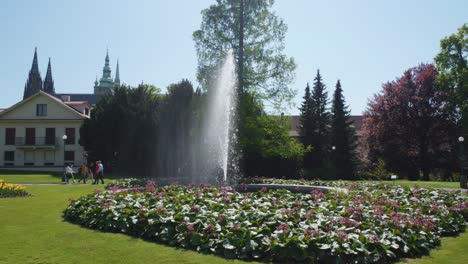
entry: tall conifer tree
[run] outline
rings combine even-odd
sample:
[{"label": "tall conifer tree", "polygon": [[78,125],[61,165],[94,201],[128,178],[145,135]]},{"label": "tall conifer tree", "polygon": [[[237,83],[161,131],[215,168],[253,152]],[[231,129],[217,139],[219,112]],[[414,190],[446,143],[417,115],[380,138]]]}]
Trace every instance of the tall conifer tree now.
[{"label": "tall conifer tree", "polygon": [[353,180],[356,176],[356,136],[354,128],[351,126],[353,122],[350,119],[350,112],[347,108],[343,94],[340,81],[338,79],[332,100],[331,133],[331,145],[332,150],[331,155],[331,162],[335,170],[335,178],[340,179]]},{"label": "tall conifer tree", "polygon": [[[306,147],[310,146],[312,145],[313,127],[312,103],[312,101],[309,84],[308,83],[305,89],[305,93],[303,98],[304,100],[300,108],[300,113],[301,111],[299,122],[299,134],[301,143]],[[305,153],[304,156],[304,163],[303,161],[304,168],[310,168],[311,164],[311,157],[312,153]]]},{"label": "tall conifer tree", "polygon": [[317,69],[317,74],[314,80],[313,90],[311,96],[311,121],[312,119],[311,128],[311,141],[312,149],[310,165],[313,168],[325,168],[328,152],[327,145],[328,147],[329,130],[330,114],[327,108],[328,100],[328,94],[319,71]]}]

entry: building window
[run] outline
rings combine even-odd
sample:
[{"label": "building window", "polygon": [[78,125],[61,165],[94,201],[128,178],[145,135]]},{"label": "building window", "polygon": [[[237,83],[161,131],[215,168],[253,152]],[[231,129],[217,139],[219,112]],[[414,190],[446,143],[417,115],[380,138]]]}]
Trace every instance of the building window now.
[{"label": "building window", "polygon": [[35,128],[26,128],[26,140],[25,144],[28,145],[35,145]]},{"label": "building window", "polygon": [[48,145],[55,145],[55,128],[46,128],[46,133],[45,144]]},{"label": "building window", "polygon": [[65,134],[67,135],[67,139],[65,140],[65,144],[70,145],[74,145],[75,143],[75,128],[65,128]]},{"label": "building window", "polygon": [[16,129],[14,128],[6,128],[5,139],[5,145],[14,145],[15,143],[15,139]]},{"label": "building window", "polygon": [[15,153],[14,151],[5,151],[4,154],[4,161],[14,161],[14,157]]},{"label": "building window", "polygon": [[75,158],[75,152],[73,151],[65,151],[64,155],[65,153],[64,159],[66,160],[64,161],[69,161],[73,162]]},{"label": "building window", "polygon": [[85,108],[85,115],[88,116],[89,116],[89,109],[87,108]]},{"label": "building window", "polygon": [[37,104],[36,107],[36,116],[47,116],[47,105],[45,104]]}]

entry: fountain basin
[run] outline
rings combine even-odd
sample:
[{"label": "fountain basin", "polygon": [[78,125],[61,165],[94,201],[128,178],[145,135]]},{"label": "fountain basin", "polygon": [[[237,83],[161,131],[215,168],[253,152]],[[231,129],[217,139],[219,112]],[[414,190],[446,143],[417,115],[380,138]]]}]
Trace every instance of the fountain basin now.
[{"label": "fountain basin", "polygon": [[305,193],[309,193],[315,190],[318,190],[324,193],[328,193],[330,191],[334,191],[345,194],[348,194],[348,189],[336,187],[318,186],[301,185],[287,184],[245,184],[236,186],[236,190],[243,192],[253,192],[258,191],[264,189],[264,188],[268,190],[273,189],[273,190],[284,189],[288,190],[292,192]]}]

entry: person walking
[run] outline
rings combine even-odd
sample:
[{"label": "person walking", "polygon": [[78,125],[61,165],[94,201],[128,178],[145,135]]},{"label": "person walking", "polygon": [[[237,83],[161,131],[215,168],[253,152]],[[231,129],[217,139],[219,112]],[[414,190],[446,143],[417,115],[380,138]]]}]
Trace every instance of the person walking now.
[{"label": "person walking", "polygon": [[81,177],[78,181],[79,184],[83,179],[83,183],[86,184],[86,181],[88,177],[88,172],[87,174],[88,170],[87,167],[86,162],[83,162],[81,169]]},{"label": "person walking", "polygon": [[101,179],[101,183],[104,184],[104,165],[102,165],[102,163],[99,159],[98,164],[98,182],[100,178]]},{"label": "person walking", "polygon": [[68,164],[67,165],[67,166],[65,170],[65,184],[68,184],[69,183],[69,179],[72,178],[73,183],[76,183],[74,178],[72,165],[70,163]]},{"label": "person walking", "polygon": [[93,184],[95,179],[94,172],[94,164],[92,161],[87,168],[88,176],[92,181]]},{"label": "person walking", "polygon": [[104,168],[104,167],[101,161],[97,161],[96,163],[95,180],[94,184],[98,184],[100,179],[102,184],[104,184],[103,176]]}]

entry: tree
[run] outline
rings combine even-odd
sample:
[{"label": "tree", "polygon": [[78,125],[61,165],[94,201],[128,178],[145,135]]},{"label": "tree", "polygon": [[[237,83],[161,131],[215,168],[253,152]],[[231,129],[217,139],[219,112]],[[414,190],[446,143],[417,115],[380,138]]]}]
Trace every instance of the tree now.
[{"label": "tree", "polygon": [[356,142],[357,140],[354,129],[352,126],[353,122],[350,119],[350,112],[347,108],[343,94],[340,81],[338,79],[332,102],[331,119],[331,142],[332,146],[331,161],[335,169],[337,179],[354,180],[356,177],[356,165],[357,161],[356,154]]},{"label": "tree", "polygon": [[310,166],[312,168],[323,168],[326,164],[329,152],[328,150],[329,134],[330,114],[327,109],[328,101],[328,94],[325,85],[322,80],[319,70],[317,70],[317,74],[314,80],[314,84],[311,99],[311,143],[313,151],[311,157],[310,165],[305,163],[306,167]]},{"label": "tree", "polygon": [[370,163],[375,163],[379,157],[383,159],[390,170],[402,174],[412,180],[418,179],[421,172],[424,180],[428,180],[431,172],[436,168],[441,168],[449,162],[452,156],[451,147],[454,138],[455,128],[454,115],[448,103],[448,98],[447,94],[436,89],[436,81],[437,73],[433,64],[422,64],[417,67],[406,70],[402,77],[383,85],[383,91],[375,96],[369,103],[368,108],[364,114],[363,126],[361,139],[364,147],[365,155]]},{"label": "tree", "polygon": [[109,95],[101,99],[93,110],[90,119],[86,120],[80,130],[80,143],[93,158],[102,160],[106,164],[116,160],[117,169],[122,173],[138,176],[150,176],[152,169],[152,165],[157,158],[155,151],[160,104],[159,89],[150,85],[141,85],[134,89],[122,86],[115,89],[113,95]]},{"label": "tree", "polygon": [[238,75],[239,92],[249,92],[259,99],[265,100],[271,103],[276,107],[280,107],[282,103],[291,101],[296,93],[288,85],[294,77],[295,61],[283,54],[285,34],[287,30],[286,24],[275,13],[271,11],[274,1],[252,0],[217,0],[215,4],[202,11],[202,19],[201,28],[193,33],[198,57],[198,72],[197,77],[203,88],[207,91],[211,82],[216,79],[217,68],[230,49],[234,51]]},{"label": "tree", "polygon": [[439,87],[449,95],[452,106],[456,109],[460,116],[459,125],[462,129],[462,134],[468,134],[468,66],[467,62],[468,48],[468,24],[464,24],[461,28],[459,28],[457,33],[442,39],[440,44],[441,50],[439,54],[434,58],[439,72],[438,79],[439,83]]},{"label": "tree", "polygon": [[298,177],[304,153],[304,147],[294,138],[289,136],[288,132],[290,125],[289,118],[282,116],[276,116],[268,115],[264,112],[263,107],[252,95],[245,93],[243,103],[241,110],[257,114],[253,115],[247,115],[242,125],[244,129],[240,130],[239,140],[243,153],[242,165],[245,176],[289,177],[288,178]]},{"label": "tree", "polygon": [[[313,125],[314,119],[313,121],[312,106],[312,99],[308,82],[305,89],[305,93],[304,95],[302,104],[300,108],[299,132],[300,140],[303,145],[307,148],[312,146],[313,142],[312,143],[313,133]],[[304,168],[310,168],[312,161],[312,157],[313,153],[307,151],[304,155]]]}]

